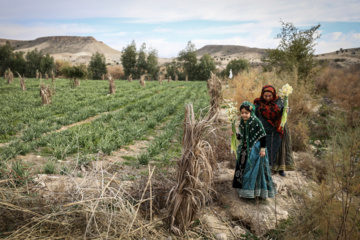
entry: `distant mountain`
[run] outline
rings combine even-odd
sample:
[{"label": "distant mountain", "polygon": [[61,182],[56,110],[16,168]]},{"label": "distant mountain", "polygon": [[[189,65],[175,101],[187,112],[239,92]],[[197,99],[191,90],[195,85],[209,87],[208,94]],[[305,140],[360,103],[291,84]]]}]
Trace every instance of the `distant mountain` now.
[{"label": "distant mountain", "polygon": [[266,56],[266,51],[265,49],[257,48],[252,48],[244,46],[234,45],[207,45],[197,50],[198,57],[199,56],[200,57],[204,55],[204,54],[208,54],[213,57],[216,61],[221,61],[223,66],[223,64],[226,64],[231,60],[241,58],[246,59],[252,63],[261,63],[261,59],[265,56]]},{"label": "distant mountain", "polygon": [[16,51],[20,51],[27,52],[36,49],[46,54],[48,53],[53,56],[55,60],[59,59],[75,63],[87,63],[90,61],[92,54],[98,52],[104,54],[106,59],[107,63],[115,64],[118,62],[120,62],[121,52],[112,48],[101,42],[92,37],[66,36],[54,36],[50,37],[43,37],[32,40],[26,41],[16,40],[0,39],[0,45],[4,45],[8,40]]}]

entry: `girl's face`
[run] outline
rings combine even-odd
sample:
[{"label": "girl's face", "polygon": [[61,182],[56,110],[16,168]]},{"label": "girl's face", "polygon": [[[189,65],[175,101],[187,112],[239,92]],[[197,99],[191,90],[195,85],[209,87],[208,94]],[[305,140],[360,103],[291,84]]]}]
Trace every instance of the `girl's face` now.
[{"label": "girl's face", "polygon": [[250,117],[251,112],[248,111],[244,108],[242,108],[240,112],[241,112],[241,118],[245,121],[247,121]]},{"label": "girl's face", "polygon": [[273,94],[270,92],[265,92],[263,97],[265,97],[263,98],[267,101],[271,101],[273,98]]}]

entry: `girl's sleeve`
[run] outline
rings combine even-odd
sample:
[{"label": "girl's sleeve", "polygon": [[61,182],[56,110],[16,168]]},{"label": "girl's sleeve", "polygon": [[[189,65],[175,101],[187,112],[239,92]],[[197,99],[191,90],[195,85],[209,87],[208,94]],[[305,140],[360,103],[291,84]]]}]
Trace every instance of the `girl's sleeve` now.
[{"label": "girl's sleeve", "polygon": [[262,136],[264,137],[260,138],[259,142],[260,140],[260,147],[262,151],[264,149],[265,151],[266,145],[266,136]]}]

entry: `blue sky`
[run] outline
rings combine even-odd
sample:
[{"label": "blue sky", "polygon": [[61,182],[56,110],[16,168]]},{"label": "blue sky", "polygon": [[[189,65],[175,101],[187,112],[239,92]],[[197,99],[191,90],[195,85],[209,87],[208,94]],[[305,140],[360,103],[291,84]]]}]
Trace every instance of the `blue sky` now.
[{"label": "blue sky", "polygon": [[147,44],[147,49],[152,48],[157,49],[160,57],[176,57],[180,50],[184,49],[188,41],[192,41],[197,49],[210,44],[238,45],[262,48],[276,48],[278,44],[276,37],[281,28],[280,19],[286,22],[291,22],[300,29],[307,29],[320,23],[320,32],[322,36],[317,42],[316,53],[325,53],[344,48],[360,47],[360,0],[300,0],[296,2],[285,0],[255,0],[251,1],[235,0],[183,0],[179,1],[165,0],[71,0],[1,0],[0,19],[0,38],[23,40],[30,40],[46,36],[92,36],[117,50],[121,50],[134,40],[139,48],[143,42]]}]

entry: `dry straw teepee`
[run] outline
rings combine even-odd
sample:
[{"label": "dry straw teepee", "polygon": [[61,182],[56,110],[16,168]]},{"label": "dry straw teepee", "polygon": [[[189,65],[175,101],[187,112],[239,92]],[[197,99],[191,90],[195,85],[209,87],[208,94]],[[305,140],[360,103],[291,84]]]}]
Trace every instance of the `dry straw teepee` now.
[{"label": "dry straw teepee", "polygon": [[162,84],[163,79],[163,75],[159,75],[159,84]]},{"label": "dry straw teepee", "polygon": [[179,75],[175,74],[175,81],[178,81],[178,76]]},{"label": "dry straw teepee", "polygon": [[52,91],[49,85],[45,85],[44,83],[41,83],[40,90],[40,95],[42,99],[42,103],[43,105],[48,104],[52,103],[51,102]]},{"label": "dry straw teepee", "polygon": [[182,142],[182,155],[178,162],[177,183],[171,190],[167,200],[168,212],[170,219],[170,227],[172,232],[179,236],[187,230],[192,223],[198,210],[210,199],[210,195],[212,191],[213,179],[213,170],[211,163],[214,157],[211,146],[208,142],[204,140],[208,135],[214,132],[213,124],[216,117],[208,115],[203,118],[196,120],[192,104],[188,104],[185,109],[184,132]]},{"label": "dry straw teepee", "polygon": [[131,73],[128,77],[128,81],[131,82],[133,81],[132,76],[132,75]]},{"label": "dry straw teepee", "polygon": [[10,68],[7,68],[9,69],[5,71],[5,74],[8,84],[12,84],[12,83],[14,80],[14,76]]},{"label": "dry straw teepee", "polygon": [[140,83],[143,88],[145,85],[145,75],[146,74],[140,76]]},{"label": "dry straw teepee", "polygon": [[116,90],[115,80],[113,78],[109,72],[107,75],[107,76],[109,83],[109,94],[114,94]]},{"label": "dry straw teepee", "polygon": [[211,76],[209,80],[208,78],[207,84],[209,93],[211,97],[210,104],[211,104],[210,113],[211,117],[213,115],[217,115],[220,109],[220,102],[223,100],[222,95],[222,83],[220,79],[214,74],[211,71]]},{"label": "dry straw teepee", "polygon": [[50,72],[50,77],[51,77],[53,84],[55,81],[55,74],[53,70]]},{"label": "dry straw teepee", "polygon": [[23,77],[17,72],[18,75],[20,80],[20,85],[22,89],[22,91],[26,91],[25,81]]},{"label": "dry straw teepee", "polygon": [[172,81],[172,78],[169,74],[168,81],[168,82]]}]

